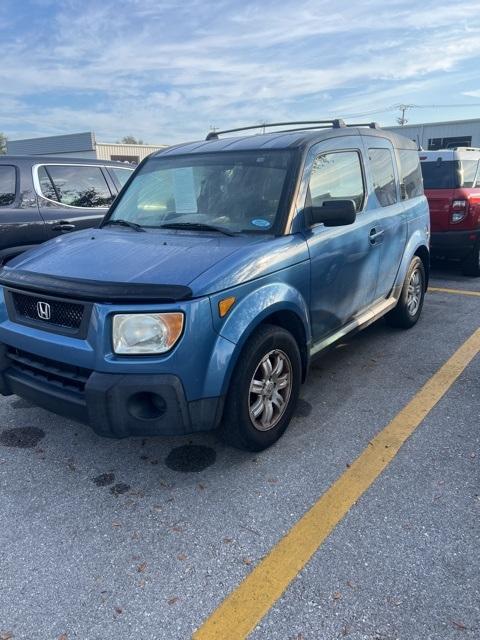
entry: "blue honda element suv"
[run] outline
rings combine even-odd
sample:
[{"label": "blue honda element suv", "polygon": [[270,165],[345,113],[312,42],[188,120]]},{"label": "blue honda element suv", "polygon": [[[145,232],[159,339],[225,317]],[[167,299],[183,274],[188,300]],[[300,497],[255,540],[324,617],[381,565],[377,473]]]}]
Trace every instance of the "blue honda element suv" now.
[{"label": "blue honda element suv", "polygon": [[420,316],[429,273],[429,215],[416,148],[410,140],[370,125],[351,125],[335,120],[270,125],[274,131],[251,136],[250,127],[208,134],[207,140],[168,148],[145,159],[130,178],[98,229],[82,231],[52,240],[16,258],[0,270],[0,390],[3,395],[17,394],[52,411],[90,424],[98,434],[117,437],[188,433],[218,428],[228,443],[251,450],[261,450],[273,444],[288,426],[312,358],[344,336],[384,316],[393,327],[411,328]]}]

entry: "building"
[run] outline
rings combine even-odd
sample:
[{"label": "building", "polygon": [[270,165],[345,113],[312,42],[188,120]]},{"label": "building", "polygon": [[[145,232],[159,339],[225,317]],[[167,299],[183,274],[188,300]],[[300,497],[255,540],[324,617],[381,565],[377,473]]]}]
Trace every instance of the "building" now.
[{"label": "building", "polygon": [[118,161],[137,163],[150,154],[167,146],[168,145],[158,145],[110,143],[97,142],[93,132],[78,133],[18,140],[7,140],[7,154],[14,155],[49,155]]},{"label": "building", "polygon": [[383,127],[387,130],[396,132],[409,138],[415,141],[420,148],[427,150],[434,150],[464,146],[469,147],[480,147],[480,118],[475,119],[461,120],[428,123],[390,127]]}]

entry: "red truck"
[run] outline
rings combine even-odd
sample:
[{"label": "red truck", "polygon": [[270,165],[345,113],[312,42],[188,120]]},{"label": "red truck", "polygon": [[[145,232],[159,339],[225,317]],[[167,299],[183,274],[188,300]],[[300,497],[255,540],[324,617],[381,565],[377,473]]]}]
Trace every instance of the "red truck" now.
[{"label": "red truck", "polygon": [[460,148],[431,151],[420,151],[420,156],[425,192],[429,204],[431,221],[431,256],[460,259],[464,275],[480,277],[480,148],[458,147]]}]

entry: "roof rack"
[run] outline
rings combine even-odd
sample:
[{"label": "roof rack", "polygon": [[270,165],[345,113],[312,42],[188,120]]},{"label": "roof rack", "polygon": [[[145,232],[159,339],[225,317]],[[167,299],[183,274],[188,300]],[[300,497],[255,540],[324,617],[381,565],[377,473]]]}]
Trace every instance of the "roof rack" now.
[{"label": "roof rack", "polygon": [[[233,133],[250,130],[282,126],[299,125],[316,125],[312,127],[308,127],[309,129],[326,128],[342,128],[347,126],[342,119],[334,119],[330,120],[306,121],[283,122],[275,123],[267,123],[231,129],[219,131],[210,131],[206,137],[206,141],[218,139],[220,134]],[[288,131],[302,130],[306,128],[305,127],[301,127],[298,129],[292,129]]]},{"label": "roof rack", "polygon": [[380,129],[380,125],[376,122],[372,122],[368,123],[358,123],[348,124],[345,126],[350,127],[367,127],[373,129]]}]

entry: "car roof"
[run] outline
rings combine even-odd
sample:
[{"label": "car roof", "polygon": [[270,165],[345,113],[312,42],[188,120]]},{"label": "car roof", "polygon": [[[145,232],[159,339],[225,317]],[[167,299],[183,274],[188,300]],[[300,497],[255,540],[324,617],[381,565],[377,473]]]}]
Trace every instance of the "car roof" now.
[{"label": "car roof", "polygon": [[437,161],[438,159],[445,160],[473,160],[475,161],[480,159],[480,148],[475,148],[461,147],[454,149],[446,149],[422,151],[419,152],[421,161]]},{"label": "car roof", "polygon": [[133,171],[136,167],[136,165],[113,161],[97,159],[91,159],[71,157],[60,156],[16,155],[0,155],[0,164],[8,164],[12,162],[21,162],[33,164],[65,164],[113,166],[128,169]]},{"label": "car roof", "polygon": [[292,149],[305,149],[320,141],[331,138],[350,136],[378,137],[390,140],[395,147],[406,149],[417,149],[416,144],[408,138],[386,130],[375,128],[343,126],[345,127],[323,129],[314,131],[302,129],[293,131],[280,131],[251,135],[245,135],[184,143],[172,146],[154,153],[149,157],[158,157],[217,152],[244,151],[283,150]]}]

